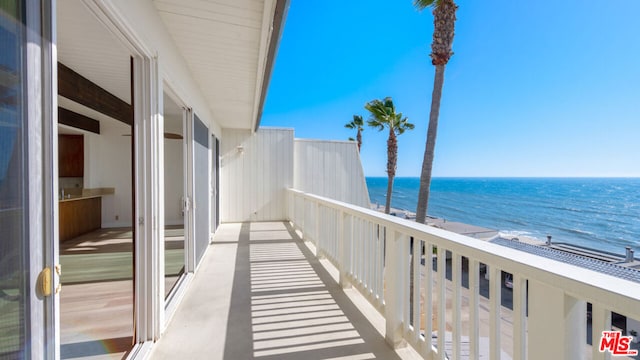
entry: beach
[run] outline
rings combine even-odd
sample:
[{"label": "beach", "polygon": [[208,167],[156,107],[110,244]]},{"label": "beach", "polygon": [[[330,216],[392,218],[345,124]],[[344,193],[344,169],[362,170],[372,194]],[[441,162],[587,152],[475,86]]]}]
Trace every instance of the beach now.
[{"label": "beach", "polygon": [[[446,219],[430,217],[427,220],[427,225],[464,235],[488,241],[500,235],[497,230],[491,229],[469,224],[453,221],[447,221]],[[401,218],[415,221],[415,213],[406,210],[391,208],[390,211],[390,215],[396,216]],[[374,204],[370,207],[374,210],[384,213],[384,205]],[[527,239],[527,241],[535,241],[535,239]]]}]

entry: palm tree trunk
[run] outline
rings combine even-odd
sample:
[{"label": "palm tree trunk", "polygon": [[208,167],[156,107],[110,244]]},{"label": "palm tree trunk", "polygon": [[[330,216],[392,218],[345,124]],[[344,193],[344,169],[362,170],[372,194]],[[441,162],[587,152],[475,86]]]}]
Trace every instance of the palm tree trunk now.
[{"label": "palm tree trunk", "polygon": [[421,173],[417,207],[416,214],[416,222],[425,223],[427,214],[433,163],[435,152],[435,148],[437,133],[440,105],[444,80],[444,76],[445,64],[435,66],[435,73],[434,84],[429,122],[425,150]]},{"label": "palm tree trunk", "polygon": [[394,178],[394,177],[390,175],[388,176],[388,180],[387,195],[385,205],[385,214],[390,214],[390,210],[392,193]]},{"label": "palm tree trunk", "polygon": [[360,152],[362,141],[361,129],[359,128],[358,127],[357,134],[357,142],[358,152]]},{"label": "palm tree trunk", "polygon": [[389,137],[387,142],[388,158],[387,166],[388,180],[387,194],[385,206],[385,213],[388,214],[390,213],[391,200],[392,196],[393,183],[397,166],[397,141],[394,129],[390,125],[389,132]]}]

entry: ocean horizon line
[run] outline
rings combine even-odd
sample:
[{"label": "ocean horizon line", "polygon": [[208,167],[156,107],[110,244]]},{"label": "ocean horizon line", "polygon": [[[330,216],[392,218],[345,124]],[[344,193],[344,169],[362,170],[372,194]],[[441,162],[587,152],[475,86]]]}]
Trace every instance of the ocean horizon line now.
[{"label": "ocean horizon line", "polygon": [[[431,184],[428,214],[435,217],[496,230],[507,233],[522,233],[534,238],[544,240],[547,235],[552,235],[555,241],[577,244],[601,250],[618,251],[628,245],[640,250],[640,224],[636,221],[640,216],[640,178],[564,177],[433,177]],[[390,207],[404,211],[416,212],[419,187],[419,177],[395,177]],[[387,177],[365,177],[371,203],[384,204],[386,200]]]},{"label": "ocean horizon line", "polygon": [[[640,179],[640,176],[433,176],[432,179]],[[388,179],[388,176],[384,175],[365,175],[365,178],[381,178]],[[395,176],[394,179],[404,178],[405,179],[411,179],[420,178],[419,174],[418,176]]]}]

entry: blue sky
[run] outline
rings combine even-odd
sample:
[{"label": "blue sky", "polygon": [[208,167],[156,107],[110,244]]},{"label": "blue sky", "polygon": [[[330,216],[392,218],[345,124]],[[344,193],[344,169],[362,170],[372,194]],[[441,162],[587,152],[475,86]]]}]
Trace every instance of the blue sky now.
[{"label": "blue sky", "polygon": [[[577,0],[514,1],[510,0],[459,1],[453,57],[446,69],[433,176],[640,176],[640,20],[640,0],[589,1]],[[419,13],[413,8],[411,0],[323,1],[292,0],[271,80],[261,126],[295,127],[295,137],[342,140],[356,135],[343,126],[356,114],[369,118],[363,104],[373,99],[392,96],[397,107],[417,128],[399,137],[398,176],[419,176],[424,148],[434,72],[429,58],[433,18],[430,10]],[[367,127],[363,134],[362,162],[366,176],[386,176],[386,134]]]}]

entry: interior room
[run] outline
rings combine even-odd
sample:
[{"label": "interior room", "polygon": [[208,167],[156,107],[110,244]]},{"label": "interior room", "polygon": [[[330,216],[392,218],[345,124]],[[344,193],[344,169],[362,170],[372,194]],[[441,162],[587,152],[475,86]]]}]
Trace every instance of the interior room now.
[{"label": "interior room", "polygon": [[133,243],[132,220],[133,206],[132,147],[132,125],[133,121],[131,71],[131,54],[92,14],[80,0],[68,0],[57,3],[58,55],[58,108],[59,241],[62,289],[60,299],[61,358],[122,358],[133,345]]}]

